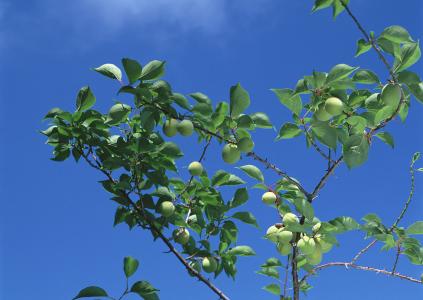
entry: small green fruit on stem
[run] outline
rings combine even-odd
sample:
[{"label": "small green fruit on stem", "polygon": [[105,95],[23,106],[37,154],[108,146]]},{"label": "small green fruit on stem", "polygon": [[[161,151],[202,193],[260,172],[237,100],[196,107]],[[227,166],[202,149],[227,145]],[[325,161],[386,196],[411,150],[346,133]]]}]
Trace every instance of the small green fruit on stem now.
[{"label": "small green fruit on stem", "polygon": [[203,257],[202,264],[203,270],[208,273],[212,273],[216,271],[217,267],[217,262],[215,258],[211,257],[205,257],[204,259]]},{"label": "small green fruit on stem", "polygon": [[201,175],[203,171],[203,167],[201,163],[197,161],[196,161],[189,163],[188,169],[191,175],[194,176],[199,176]]},{"label": "small green fruit on stem", "polygon": [[173,238],[175,242],[180,244],[183,245],[187,243],[189,241],[190,235],[189,231],[185,228],[178,228],[180,229],[175,229],[172,234]]},{"label": "small green fruit on stem", "polygon": [[292,246],[288,243],[289,244],[280,243],[277,245],[277,249],[280,254],[286,256],[284,255],[288,255],[290,254],[292,250]]},{"label": "small green fruit on stem", "polygon": [[237,144],[238,148],[241,152],[247,153],[252,151],[254,147],[254,142],[248,137],[244,137],[239,140]]},{"label": "small green fruit on stem", "polygon": [[175,208],[174,204],[170,201],[164,201],[159,204],[159,208],[158,210],[161,215],[165,217],[167,217],[171,216],[175,212]]},{"label": "small green fruit on stem", "polygon": [[299,219],[298,218],[295,214],[291,213],[286,213],[283,217],[283,223],[287,225],[294,225],[299,223]]},{"label": "small green fruit on stem", "polygon": [[222,153],[222,157],[223,159],[226,163],[233,164],[240,160],[240,154],[241,154],[237,146],[233,144],[226,144],[223,148]]},{"label": "small green fruit on stem", "polygon": [[188,136],[192,135],[194,128],[193,123],[189,120],[182,120],[177,126],[177,131],[183,136]]},{"label": "small green fruit on stem", "polygon": [[176,135],[177,133],[178,120],[172,118],[165,121],[165,122],[163,125],[163,133],[168,137],[172,137]]},{"label": "small green fruit on stem", "polygon": [[311,238],[307,236],[303,236],[297,243],[298,248],[300,249],[303,254],[308,255],[309,255],[315,252],[316,250],[316,244],[313,238]]},{"label": "small green fruit on stem", "polygon": [[277,201],[277,196],[272,192],[266,192],[262,195],[262,199],[263,203],[267,204],[268,205],[275,204],[276,199]]},{"label": "small green fruit on stem", "polygon": [[325,109],[327,113],[331,114],[332,116],[336,116],[340,115],[343,111],[344,107],[344,104],[339,98],[335,97],[329,97],[325,102],[324,109]]}]

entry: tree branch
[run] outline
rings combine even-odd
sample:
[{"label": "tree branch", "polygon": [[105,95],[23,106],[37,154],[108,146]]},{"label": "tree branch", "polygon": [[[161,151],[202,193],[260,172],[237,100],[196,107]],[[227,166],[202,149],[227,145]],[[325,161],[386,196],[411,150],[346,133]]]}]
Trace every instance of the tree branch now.
[{"label": "tree branch", "polygon": [[350,263],[353,264],[359,259],[361,255],[362,255],[369,250],[372,246],[376,244],[377,240],[375,239],[364,248],[357,253],[351,261]]},{"label": "tree branch", "polygon": [[[163,234],[140,208],[136,205],[125,191],[122,191],[122,193],[125,197],[131,204],[131,206],[137,213],[141,217],[147,222],[149,226],[151,231],[163,241],[169,249],[169,251],[175,255],[177,259],[181,262],[190,273],[196,277],[212,290],[216,294],[223,300],[231,300],[225,294],[212,283],[204,277],[201,273],[197,272],[194,268],[190,266],[188,262],[184,258],[176,249],[167,237],[166,238]],[[82,156],[90,166],[102,172],[111,182],[115,182],[111,174],[102,168],[101,164],[98,160],[94,158],[95,164],[90,160],[89,156],[80,149]],[[144,227],[141,221],[137,217],[137,223],[142,227]]]},{"label": "tree branch", "polygon": [[379,269],[367,266],[357,265],[350,262],[331,262],[329,263],[323,264],[316,267],[312,269],[312,271],[305,275],[301,280],[302,283],[307,277],[308,277],[314,274],[318,271],[327,268],[337,266],[342,266],[346,268],[347,269],[351,268],[359,270],[374,272],[380,274],[397,277],[398,278],[421,284],[422,282],[423,281],[417,279],[410,276],[404,275],[397,272],[393,273],[389,271],[383,269]]}]

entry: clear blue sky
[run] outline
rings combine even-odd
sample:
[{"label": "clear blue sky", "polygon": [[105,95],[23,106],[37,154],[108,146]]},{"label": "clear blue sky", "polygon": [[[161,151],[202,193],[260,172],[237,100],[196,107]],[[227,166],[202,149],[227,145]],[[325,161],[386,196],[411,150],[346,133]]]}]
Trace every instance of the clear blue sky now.
[{"label": "clear blue sky", "polygon": [[[49,161],[51,151],[37,131],[46,126],[40,120],[50,108],[56,106],[73,111],[76,92],[89,83],[97,97],[97,107],[105,112],[115,98],[118,84],[88,69],[107,62],[118,63],[122,57],[132,57],[144,63],[152,59],[168,60],[166,78],[179,93],[202,91],[216,101],[228,98],[229,87],[239,81],[250,92],[252,100],[250,112],[265,111],[277,128],[289,119],[289,113],[268,89],[276,87],[293,87],[297,79],[313,70],[327,71],[337,63],[374,68],[385,80],[387,74],[373,52],[354,59],[355,43],[361,36],[345,13],[334,23],[328,10],[310,15],[311,1],[285,0],[244,1],[204,0],[155,1],[139,0],[82,0],[66,1],[44,0],[0,0],[0,85],[2,142],[1,147],[0,300],[66,300],[72,298],[81,287],[94,284],[104,287],[116,296],[124,285],[121,267],[122,258],[129,254],[141,260],[140,271],[136,276],[150,281],[161,290],[161,299],[217,299],[202,284],[190,278],[160,242],[152,243],[148,232],[130,231],[124,226],[112,228],[115,205],[96,182],[103,177],[82,163]],[[395,139],[397,147],[393,150],[377,140],[373,143],[368,164],[350,172],[342,165],[316,202],[317,215],[324,221],[343,214],[359,219],[368,212],[378,213],[389,225],[401,209],[409,189],[408,165],[412,152],[423,151],[422,124],[423,106],[414,101],[405,126],[397,120],[388,126]],[[316,287],[306,299],[422,299],[423,286],[370,273],[339,269],[327,269],[309,282]],[[260,231],[241,224],[240,244],[251,244],[258,254],[255,258],[240,258],[236,282],[221,276],[216,283],[233,299],[277,299],[259,288],[272,280],[254,273],[265,259],[276,254],[272,245],[261,238],[266,228],[275,221],[274,212],[260,203],[260,191],[254,190],[246,207],[254,211],[261,227]],[[326,165],[312,150],[307,150],[302,139],[273,143],[276,132],[271,129],[255,132],[256,150],[303,182],[308,189],[312,189]],[[400,23],[417,39],[423,38],[423,5],[420,0],[397,1],[391,0],[352,0],[351,7],[367,29],[379,33],[387,26]],[[324,260],[347,260],[368,242],[362,240],[363,233],[355,232],[340,238],[342,245],[326,256]],[[402,225],[422,219],[423,203],[423,177],[418,175],[416,196]],[[204,165],[211,172],[222,166],[241,176],[238,170],[221,162],[219,145],[214,143]],[[393,255],[374,248],[362,262],[374,266],[392,266]],[[186,163],[199,156],[201,150],[178,138],[187,157],[180,161],[181,172],[186,177]],[[419,278],[423,268],[413,266],[402,256],[399,271]],[[419,63],[412,70],[421,73],[423,64]],[[267,171],[265,175],[270,182],[276,178]]]}]

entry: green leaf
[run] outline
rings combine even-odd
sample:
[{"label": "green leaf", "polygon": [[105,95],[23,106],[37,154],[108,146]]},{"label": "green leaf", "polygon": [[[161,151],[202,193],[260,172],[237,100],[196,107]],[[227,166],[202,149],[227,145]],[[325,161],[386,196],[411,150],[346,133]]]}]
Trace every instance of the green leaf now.
[{"label": "green leaf", "polygon": [[271,89],[276,95],[281,103],[285,106],[296,115],[299,116],[302,110],[303,106],[301,98],[298,94],[293,96],[293,91],[290,89]]},{"label": "green leaf", "polygon": [[237,212],[231,217],[240,220],[245,223],[248,224],[252,225],[258,228],[258,224],[256,219],[251,212]]},{"label": "green leaf", "polygon": [[423,234],[423,221],[418,221],[411,225],[407,228],[406,233],[410,235],[419,235]]},{"label": "green leaf", "polygon": [[173,93],[173,95],[171,97],[172,100],[181,107],[187,109],[187,110],[191,110],[191,107],[188,101],[184,95],[177,93]]},{"label": "green leaf", "polygon": [[380,83],[380,81],[378,77],[375,73],[370,70],[366,70],[362,69],[364,70],[359,70],[353,75],[352,80],[357,83],[367,84],[371,84]]},{"label": "green leaf", "polygon": [[246,188],[239,188],[241,189],[237,189],[234,195],[234,198],[231,200],[230,205],[231,208],[237,207],[243,204],[247,201],[249,197],[248,192]]},{"label": "green leaf", "polygon": [[76,299],[87,297],[107,297],[108,295],[105,290],[99,287],[94,286],[90,286],[81,290],[78,294],[78,295],[73,298],[73,300]]},{"label": "green leaf", "polygon": [[394,67],[395,72],[403,71],[414,64],[420,59],[421,55],[421,51],[419,46],[419,42],[415,43],[405,44],[400,51],[399,58],[395,60]]},{"label": "green leaf", "polygon": [[336,227],[336,233],[342,233],[346,231],[355,230],[360,228],[360,226],[355,220],[350,217],[348,217],[342,216],[344,217],[339,217],[329,221],[329,225],[330,224]]},{"label": "green leaf", "polygon": [[297,198],[294,200],[294,204],[298,212],[299,212],[303,215],[309,220],[312,221],[314,217],[314,210],[312,206],[306,199],[302,198]]},{"label": "green leaf", "polygon": [[400,26],[394,25],[395,26],[390,26],[384,29],[385,30],[381,33],[380,37],[396,43],[413,42],[407,30],[404,28]]},{"label": "green leaf", "polygon": [[423,103],[423,82],[418,83],[420,84],[411,84],[410,83],[409,88],[411,92],[420,103]]},{"label": "green leaf", "polygon": [[85,86],[79,90],[76,101],[77,111],[84,111],[90,108],[95,104],[96,100],[95,96],[93,94],[88,86]]},{"label": "green leaf", "polygon": [[226,185],[236,185],[245,184],[245,181],[244,181],[236,175],[230,174],[229,178],[223,183],[222,182],[221,186]]},{"label": "green leaf", "polygon": [[221,239],[225,240],[229,243],[235,243],[237,240],[238,230],[236,226],[232,221],[228,220],[226,221],[225,221],[222,227],[221,234]]},{"label": "green leaf", "polygon": [[106,122],[107,123],[113,125],[119,124],[125,120],[131,111],[131,107],[128,105],[120,103],[117,103],[110,108]]},{"label": "green leaf", "polygon": [[238,83],[237,85],[231,87],[230,90],[230,115],[233,117],[237,117],[238,115],[242,113],[249,107],[250,103],[250,97],[247,91]]},{"label": "green leaf", "polygon": [[195,92],[197,93],[191,93],[189,96],[193,98],[195,100],[200,103],[206,103],[211,104],[212,102],[207,95],[204,94],[199,92]]},{"label": "green leaf", "polygon": [[350,169],[358,166],[362,164],[367,160],[368,156],[369,144],[367,138],[363,135],[351,135],[343,146],[343,151],[344,159],[347,165]]},{"label": "green leaf", "polygon": [[151,80],[160,78],[164,74],[165,68],[164,70],[165,62],[165,61],[164,61],[155,60],[151,61],[146,65],[144,67],[141,74],[140,79],[143,80]]},{"label": "green leaf", "polygon": [[130,256],[124,258],[124,272],[126,277],[128,278],[134,274],[138,268],[139,264],[138,260],[132,257],[128,257]]},{"label": "green leaf", "polygon": [[336,128],[332,127],[326,122],[313,122],[312,127],[311,125],[311,130],[313,134],[320,142],[329,147],[333,149],[336,149],[337,145],[337,132]]},{"label": "green leaf", "polygon": [[372,47],[371,43],[369,43],[365,40],[363,39],[361,39],[357,41],[357,49],[355,55],[355,57],[359,57],[358,56],[365,53],[369,51]]},{"label": "green leaf", "polygon": [[332,5],[332,2],[335,0],[316,0],[312,9],[312,12],[314,12],[328,7]]},{"label": "green leaf", "polygon": [[251,115],[250,115],[255,124],[257,128],[271,128],[273,127],[268,116],[265,113],[261,112],[257,112]]},{"label": "green leaf", "polygon": [[252,248],[248,246],[244,245],[240,245],[242,246],[237,246],[233,248],[228,251],[228,254],[232,255],[241,256],[252,256],[256,255],[256,254]]},{"label": "green leaf", "polygon": [[[333,7],[333,17],[334,19],[341,13],[345,10],[345,7],[342,5],[341,0],[335,0],[334,1],[332,5]],[[345,4],[348,4],[349,2],[349,0],[342,0]]]},{"label": "green leaf", "polygon": [[96,68],[94,68],[95,71],[103,75],[113,79],[117,79],[119,81],[123,80],[122,79],[122,73],[121,71],[116,65],[112,64],[104,64]]},{"label": "green leaf", "polygon": [[397,76],[399,82],[407,85],[418,84],[422,81],[421,80],[418,74],[415,73],[407,70],[405,70],[403,71],[398,73]]},{"label": "green leaf", "polygon": [[293,138],[300,135],[302,132],[302,131],[296,124],[290,123],[285,123],[280,129],[278,136],[277,135],[276,140],[284,139],[288,139]]},{"label": "green leaf", "polygon": [[264,181],[264,178],[260,169],[253,165],[245,165],[238,168],[240,169],[246,173],[249,176],[262,182]]},{"label": "green leaf", "polygon": [[[158,298],[155,292],[159,290],[155,289],[149,282],[145,281],[137,281],[137,282],[133,284],[130,290],[130,292],[136,293],[144,299],[148,300],[153,299],[158,299]],[[155,297],[152,295],[156,295]]]},{"label": "green leaf", "polygon": [[273,267],[282,266],[282,264],[278,258],[272,257],[266,260],[266,262],[262,265],[260,266],[263,267]]},{"label": "green leaf", "polygon": [[130,84],[131,84],[138,80],[141,76],[142,72],[142,68],[140,64],[135,60],[134,60],[127,58],[123,58],[122,61],[123,66],[126,74],[128,78]]},{"label": "green leaf", "polygon": [[270,284],[268,285],[263,287],[262,289],[275,295],[279,296],[281,293],[280,286],[276,284]]},{"label": "green leaf", "polygon": [[377,137],[385,143],[394,148],[394,140],[392,136],[387,132],[380,132],[375,135]]},{"label": "green leaf", "polygon": [[256,273],[270,277],[277,279],[279,279],[279,275],[280,276],[278,271],[277,268],[273,267],[263,267],[258,271]]},{"label": "green leaf", "polygon": [[329,84],[340,80],[345,78],[353,72],[359,68],[355,67],[352,67],[348,65],[344,64],[338,64],[331,69],[326,79],[326,84]]}]

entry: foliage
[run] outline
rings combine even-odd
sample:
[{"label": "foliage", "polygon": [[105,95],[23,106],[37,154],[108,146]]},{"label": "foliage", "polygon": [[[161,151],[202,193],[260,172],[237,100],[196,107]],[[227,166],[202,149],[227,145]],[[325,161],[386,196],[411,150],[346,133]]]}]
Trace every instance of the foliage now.
[{"label": "foliage", "polygon": [[[223,169],[211,175],[201,163],[213,138],[222,144],[224,161],[231,164],[236,163],[241,155],[252,158],[256,162],[237,167],[258,182],[254,187],[275,194],[266,203],[273,206],[278,220],[265,236],[275,247],[278,254],[288,258],[284,267],[278,258],[269,258],[257,273],[279,281],[268,285],[263,289],[283,299],[291,299],[287,292],[287,280],[280,280],[280,268],[293,274],[293,299],[299,299],[299,290],[305,292],[311,288],[307,281],[309,277],[330,264],[319,265],[325,253],[338,244],[337,236],[351,230],[358,230],[365,233],[365,237],[375,239],[369,247],[380,241],[383,250],[397,253],[392,275],[400,276],[394,272],[399,256],[406,256],[412,264],[423,265],[423,250],[421,242],[413,236],[423,234],[423,220],[405,227],[399,225],[407,210],[414,192],[414,165],[421,155],[417,152],[413,157],[410,169],[412,186],[409,197],[402,212],[393,225],[387,225],[375,213],[364,216],[361,223],[346,215],[322,222],[315,214],[313,202],[335,169],[343,162],[351,169],[366,163],[375,135],[381,141],[394,148],[394,138],[384,127],[398,115],[402,121],[406,120],[412,96],[419,102],[423,102],[423,84],[417,74],[408,70],[420,57],[420,46],[405,29],[399,26],[389,26],[378,36],[372,32],[368,34],[354,18],[364,37],[357,41],[356,57],[374,49],[388,68],[390,79],[383,83],[375,71],[339,63],[327,71],[315,71],[299,79],[293,88],[272,88],[278,100],[292,113],[292,119],[281,125],[276,141],[301,137],[327,161],[328,168],[312,192],[307,192],[301,183],[253,151],[252,130],[274,127],[268,116],[262,112],[248,112],[251,99],[245,88],[238,83],[228,89],[229,102],[214,103],[206,94],[198,92],[186,96],[173,91],[170,84],[164,80],[165,62],[154,60],[144,65],[130,58],[122,58],[123,72],[118,66],[108,63],[93,69],[98,73],[122,83],[118,95],[128,95],[133,99],[131,103],[115,102],[105,114],[94,109],[96,98],[88,86],[81,88],[76,97],[76,107],[74,113],[55,108],[49,111],[45,117],[52,125],[42,132],[47,138],[47,143],[54,148],[52,160],[63,161],[72,156],[76,162],[82,159],[106,177],[100,183],[117,204],[114,225],[125,223],[130,229],[137,228],[149,230],[155,240],[160,239],[187,269],[190,275],[198,278],[223,299],[230,299],[202,275],[202,263],[205,258],[208,263],[207,272],[213,271],[216,278],[223,273],[235,280],[239,257],[256,255],[252,247],[238,242],[239,224],[244,223],[258,228],[258,222],[253,213],[241,208],[250,198],[243,179]],[[204,143],[202,154],[190,170],[192,175],[185,179],[178,176],[177,162],[184,154],[170,138],[178,133],[184,136],[196,135],[199,143]],[[135,293],[146,299],[158,299],[157,290],[146,281],[138,281],[123,293]],[[313,12],[332,6],[334,18],[345,10],[353,17],[345,0],[316,0]],[[99,287],[89,287],[82,290],[74,299],[93,296],[104,297],[108,294]],[[127,279],[136,271],[139,262],[132,258],[125,258],[124,269]],[[281,178],[275,183],[267,182],[260,167],[274,170]],[[365,248],[350,262],[344,264],[355,268],[373,271],[354,263],[369,248]],[[231,200],[222,197],[221,186],[228,186],[234,191]],[[330,153],[342,153],[334,160]],[[390,55],[392,66],[388,63],[386,55]],[[410,281],[421,282],[411,277],[407,277]],[[300,281],[299,274],[305,275]]]}]

